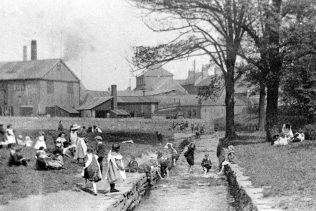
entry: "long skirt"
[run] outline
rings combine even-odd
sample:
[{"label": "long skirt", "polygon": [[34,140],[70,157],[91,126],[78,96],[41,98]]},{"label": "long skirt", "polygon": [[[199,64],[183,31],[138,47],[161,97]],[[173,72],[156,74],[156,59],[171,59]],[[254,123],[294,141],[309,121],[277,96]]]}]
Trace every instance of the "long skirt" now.
[{"label": "long skirt", "polygon": [[96,159],[94,155],[92,159],[92,160],[89,166],[84,169],[84,178],[90,180],[88,181],[96,182],[100,181],[102,179],[100,175],[101,175],[100,169],[99,167]]}]

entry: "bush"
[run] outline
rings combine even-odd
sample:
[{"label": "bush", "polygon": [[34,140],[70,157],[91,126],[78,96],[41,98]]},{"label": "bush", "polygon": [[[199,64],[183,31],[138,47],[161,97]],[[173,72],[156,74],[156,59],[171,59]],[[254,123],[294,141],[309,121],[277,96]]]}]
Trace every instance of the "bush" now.
[{"label": "bush", "polygon": [[316,125],[309,124],[305,126],[303,130],[305,135],[305,138],[309,140],[316,140]]}]

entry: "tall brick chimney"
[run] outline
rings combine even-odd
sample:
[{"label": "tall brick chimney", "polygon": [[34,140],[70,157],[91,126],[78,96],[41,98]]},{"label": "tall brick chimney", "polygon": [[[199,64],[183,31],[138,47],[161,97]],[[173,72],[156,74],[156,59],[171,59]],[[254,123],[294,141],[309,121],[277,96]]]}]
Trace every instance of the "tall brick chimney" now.
[{"label": "tall brick chimney", "polygon": [[112,108],[111,108],[112,110],[117,109],[117,85],[111,85],[111,96],[113,97],[112,104]]},{"label": "tall brick chimney", "polygon": [[31,43],[31,60],[37,60],[37,44],[36,40],[32,40]]},{"label": "tall brick chimney", "polygon": [[27,46],[23,46],[23,61],[27,61]]}]

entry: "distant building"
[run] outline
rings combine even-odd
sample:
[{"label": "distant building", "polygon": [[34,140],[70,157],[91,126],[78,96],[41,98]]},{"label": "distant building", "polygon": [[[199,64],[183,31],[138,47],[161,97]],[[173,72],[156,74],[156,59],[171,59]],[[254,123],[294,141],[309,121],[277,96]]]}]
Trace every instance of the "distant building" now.
[{"label": "distant building", "polygon": [[32,45],[31,56],[32,60],[28,61],[8,62],[0,62],[0,115],[29,116],[45,115],[49,113],[52,114],[52,107],[56,107],[63,108],[64,112],[60,112],[57,114],[69,113],[65,116],[71,116],[74,108],[79,105],[80,80],[77,77],[61,59],[55,59],[37,60],[36,42],[32,41]]},{"label": "distant building", "polygon": [[[111,91],[111,96],[105,95],[102,97],[99,96],[101,92],[96,95],[99,95],[95,97],[88,97],[84,104],[80,105],[77,109],[80,113],[82,117],[108,118],[109,117],[113,118],[116,117],[124,117],[128,116],[133,117],[141,117],[150,118],[157,111],[158,105],[158,100],[151,96],[117,96],[118,94],[116,90],[116,86],[112,84]],[[90,96],[93,94],[90,92]]]},{"label": "distant building", "polygon": [[189,69],[187,78],[183,80],[177,80],[178,83],[190,94],[198,94],[198,92],[199,88],[196,85],[203,80],[208,77],[209,77],[209,75],[208,71],[210,67],[209,65],[204,65],[201,72],[195,72],[194,70],[190,70]]},{"label": "distant building", "polygon": [[144,73],[136,77],[136,86],[135,91],[144,91],[143,95],[150,95],[171,94],[187,94],[186,90],[175,80],[173,78],[173,74],[169,72],[160,66],[156,65],[152,67],[147,69]]}]

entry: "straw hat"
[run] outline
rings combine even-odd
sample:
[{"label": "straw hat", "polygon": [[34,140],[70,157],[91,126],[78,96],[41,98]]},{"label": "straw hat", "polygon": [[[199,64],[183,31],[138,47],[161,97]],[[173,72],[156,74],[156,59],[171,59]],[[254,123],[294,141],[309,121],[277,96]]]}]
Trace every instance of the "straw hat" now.
[{"label": "straw hat", "polygon": [[93,139],[99,140],[103,140],[101,136],[97,136]]},{"label": "straw hat", "polygon": [[72,125],[71,130],[77,130],[81,127],[77,124],[73,124],[75,125]]}]

